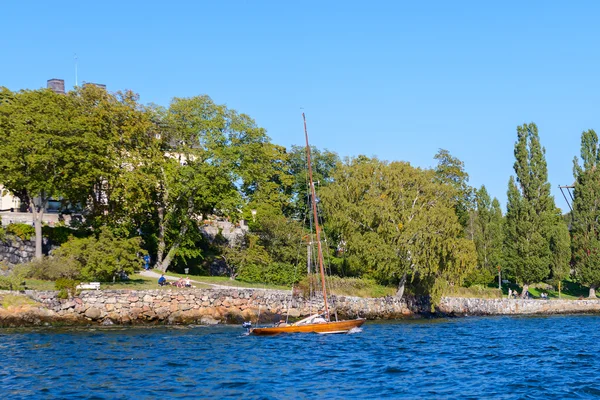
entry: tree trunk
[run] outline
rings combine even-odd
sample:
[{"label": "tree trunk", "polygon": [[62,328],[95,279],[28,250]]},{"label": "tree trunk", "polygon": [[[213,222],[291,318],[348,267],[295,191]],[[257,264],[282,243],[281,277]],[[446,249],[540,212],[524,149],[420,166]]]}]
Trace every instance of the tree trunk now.
[{"label": "tree trunk", "polygon": [[406,280],[407,276],[406,273],[404,273],[398,285],[398,287],[396,295],[399,299],[402,299],[405,288]]},{"label": "tree trunk", "polygon": [[180,244],[176,243],[171,248],[164,259],[161,263],[160,266],[161,271],[164,273],[166,272],[174,256],[177,249],[178,249],[179,245]]},{"label": "tree trunk", "polygon": [[43,255],[42,248],[42,228],[43,206],[38,210],[35,205],[33,198],[30,197],[30,207],[32,211],[32,217],[34,225],[35,233],[35,259],[41,259]]},{"label": "tree trunk", "polygon": [[521,298],[525,298],[527,293],[528,293],[528,284],[524,284],[522,289]]},{"label": "tree trunk", "polygon": [[591,285],[589,289],[589,298],[597,298],[595,291],[596,287],[595,285]]},{"label": "tree trunk", "polygon": [[158,235],[157,263],[157,264],[162,266],[163,258],[166,245],[165,244],[165,239],[164,212],[165,210],[164,205],[158,207],[158,226],[159,230]]},{"label": "tree trunk", "polygon": [[[180,245],[180,241],[176,241],[172,246],[171,248],[162,262],[161,261],[160,268],[164,274],[165,273],[174,257],[175,254]],[[182,226],[180,230],[179,236],[182,237],[186,234],[187,230],[187,226]]]}]

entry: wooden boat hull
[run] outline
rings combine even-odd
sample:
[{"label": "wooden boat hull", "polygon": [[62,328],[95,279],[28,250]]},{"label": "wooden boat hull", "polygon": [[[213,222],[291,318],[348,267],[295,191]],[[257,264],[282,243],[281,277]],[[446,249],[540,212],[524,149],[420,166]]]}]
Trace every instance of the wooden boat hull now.
[{"label": "wooden boat hull", "polygon": [[352,329],[362,326],[366,320],[361,318],[361,319],[341,321],[299,325],[292,325],[276,327],[256,328],[251,329],[250,333],[254,335],[261,336],[277,335],[283,333],[318,333],[322,334],[331,333],[346,333]]}]

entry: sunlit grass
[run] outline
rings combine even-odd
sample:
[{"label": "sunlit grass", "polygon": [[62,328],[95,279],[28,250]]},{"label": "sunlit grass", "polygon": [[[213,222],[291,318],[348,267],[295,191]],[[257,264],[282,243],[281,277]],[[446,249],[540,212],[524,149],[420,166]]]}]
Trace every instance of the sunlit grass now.
[{"label": "sunlit grass", "polygon": [[8,294],[8,295],[3,296],[1,304],[2,308],[17,307],[27,305],[33,306],[38,304],[33,300],[25,296],[15,295]]},{"label": "sunlit grass", "polygon": [[[169,271],[165,275],[179,278],[181,277],[185,278],[188,277],[194,281],[211,284],[216,284],[226,286],[249,288],[266,289],[289,290],[292,288],[288,286],[249,282],[239,280],[232,280],[225,276],[204,276],[187,274],[181,274]],[[152,270],[157,273],[163,273],[159,270]]]}]

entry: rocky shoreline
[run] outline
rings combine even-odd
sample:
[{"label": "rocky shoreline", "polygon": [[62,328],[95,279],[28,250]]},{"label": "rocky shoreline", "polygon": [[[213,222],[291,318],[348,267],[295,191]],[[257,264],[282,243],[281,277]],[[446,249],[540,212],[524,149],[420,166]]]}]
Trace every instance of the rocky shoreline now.
[{"label": "rocky shoreline", "polygon": [[[0,327],[97,325],[192,324],[212,325],[217,324],[240,324],[244,321],[267,323],[276,321],[289,312],[291,318],[300,318],[323,309],[322,301],[300,298],[283,291],[250,289],[210,289],[130,290],[85,290],[70,299],[59,299],[56,291],[24,291],[18,292],[0,291],[0,299],[10,296],[23,301],[0,308]],[[600,300],[593,299],[575,300],[491,299],[465,298],[443,298],[435,313],[431,313],[431,308],[427,298],[363,298],[344,296],[333,297],[339,319],[361,317],[374,320],[442,316],[509,315],[600,313]]]}]

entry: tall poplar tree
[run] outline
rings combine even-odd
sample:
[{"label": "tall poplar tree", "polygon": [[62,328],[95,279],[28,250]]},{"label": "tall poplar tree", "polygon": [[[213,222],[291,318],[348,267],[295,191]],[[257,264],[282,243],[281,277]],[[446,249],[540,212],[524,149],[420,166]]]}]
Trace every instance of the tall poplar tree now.
[{"label": "tall poplar tree", "polygon": [[600,171],[599,167],[600,155],[598,137],[594,130],[589,130],[582,133],[581,140],[581,166],[576,156],[574,160],[575,194],[573,203],[572,242],[573,259],[575,272],[580,282],[589,285],[589,297],[596,297],[595,290],[600,284]]},{"label": "tall poplar tree", "polygon": [[529,284],[541,281],[551,277],[551,273],[559,280],[564,278],[564,272],[570,258],[569,244],[565,239],[568,230],[561,217],[560,211],[555,205],[554,200],[550,193],[545,155],[545,150],[540,144],[537,126],[532,123],[517,127],[518,138],[514,150],[516,160],[514,166],[516,180],[511,176],[509,183],[505,233],[506,265],[518,282],[523,284],[523,294],[527,291]]}]

